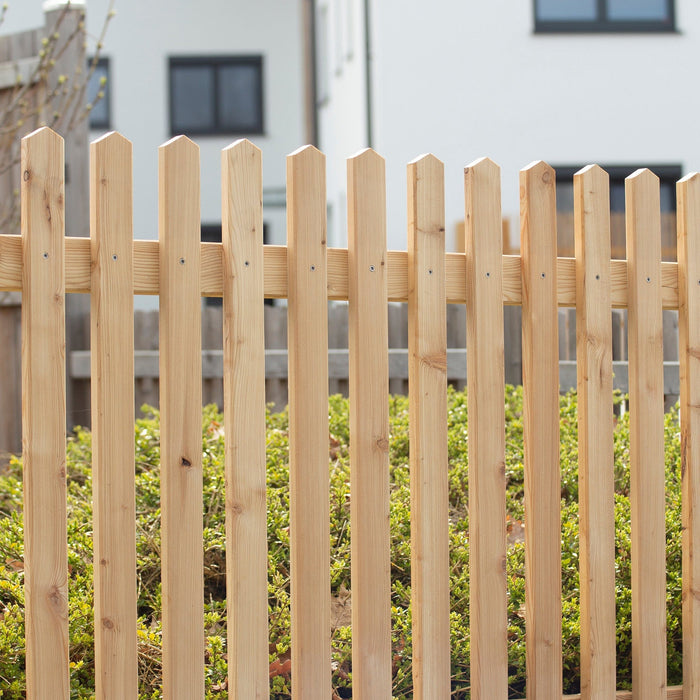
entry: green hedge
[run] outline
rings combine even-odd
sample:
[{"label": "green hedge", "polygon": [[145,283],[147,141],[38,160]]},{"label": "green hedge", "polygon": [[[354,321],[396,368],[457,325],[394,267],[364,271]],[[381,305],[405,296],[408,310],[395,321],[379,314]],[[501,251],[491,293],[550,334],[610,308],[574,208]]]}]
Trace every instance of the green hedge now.
[{"label": "green hedge", "polygon": [[[160,588],[159,427],[157,410],[145,409],[147,416],[136,421],[136,455],[139,669],[141,698],[160,698],[161,592]],[[68,442],[68,511],[71,698],[92,698],[94,691],[91,470],[90,432],[79,428]],[[226,698],[225,534],[222,416],[211,406],[203,412],[206,671],[207,698]],[[270,657],[272,698],[289,698],[288,660],[290,647],[288,437],[287,413],[267,415]],[[466,393],[449,390],[449,464],[453,698],[469,698],[469,617],[467,417]],[[411,653],[409,472],[408,467],[408,400],[402,396],[390,400],[392,599],[394,671],[394,698],[412,697]],[[0,698],[24,698],[22,463],[14,459],[0,481]],[[578,505],[576,394],[561,397],[562,550],[564,689],[567,693],[579,690]],[[341,604],[350,591],[349,444],[347,400],[335,395],[330,400],[329,466],[331,498],[331,591]],[[670,685],[681,683],[681,499],[678,413],[675,409],[666,415],[668,673]],[[629,423],[626,416],[615,422],[615,447],[618,688],[631,686],[630,516],[629,493]],[[512,698],[525,695],[524,546],[516,541],[508,547],[509,677]],[[507,431],[506,441],[507,507],[509,522],[516,530],[523,517],[522,389],[507,387],[505,396]],[[351,697],[351,631],[342,615],[332,633],[333,683],[338,698]]]}]

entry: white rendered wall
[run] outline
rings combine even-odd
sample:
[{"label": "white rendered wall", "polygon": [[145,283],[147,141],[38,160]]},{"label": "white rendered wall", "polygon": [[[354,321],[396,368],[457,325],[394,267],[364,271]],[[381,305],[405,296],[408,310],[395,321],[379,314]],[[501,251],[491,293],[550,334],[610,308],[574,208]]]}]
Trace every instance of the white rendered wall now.
[{"label": "white rendered wall", "polygon": [[[686,172],[700,168],[700,140],[697,135],[700,94],[694,87],[694,68],[700,64],[700,4],[695,0],[676,0],[677,34],[586,34],[534,35],[533,0],[491,0],[487,2],[458,2],[454,0],[372,0],[372,51],[374,148],[387,158],[389,248],[406,249],[406,162],[429,151],[445,162],[448,248],[454,248],[454,225],[463,215],[463,166],[487,154],[502,167],[504,215],[510,217],[516,244],[518,233],[518,170],[537,158],[558,165],[598,162],[607,164],[680,163]],[[334,145],[334,158],[328,161],[328,171],[345,167],[340,161],[359,146],[354,138]],[[339,116],[340,125],[354,117]],[[336,196],[329,188],[329,202]]]}]

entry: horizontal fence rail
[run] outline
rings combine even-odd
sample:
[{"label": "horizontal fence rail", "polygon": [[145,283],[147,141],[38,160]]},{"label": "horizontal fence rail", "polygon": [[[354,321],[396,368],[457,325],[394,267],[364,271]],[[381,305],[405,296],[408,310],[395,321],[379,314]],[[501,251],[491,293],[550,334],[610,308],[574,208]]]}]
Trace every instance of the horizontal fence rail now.
[{"label": "horizontal fence rail", "polygon": [[[27,698],[70,697],[65,435],[66,358],[70,376],[92,379],[95,655],[96,697],[137,697],[133,411],[135,377],[159,378],[164,698],[204,698],[206,668],[203,614],[201,380],[223,377],[229,698],[269,697],[267,592],[265,376],[289,380],[291,681],[294,698],[331,698],[329,448],[328,379],[348,379],[350,389],[352,654],[353,698],[390,698],[392,693],[391,562],[388,390],[391,378],[409,378],[411,593],[413,698],[447,700],[451,694],[447,381],[468,382],[471,698],[506,700],[509,674],[505,521],[504,305],[522,305],[523,423],[525,538],[525,608],[528,699],[562,697],[561,496],[558,390],[578,388],[581,618],[581,693],[580,698],[690,699],[700,696],[700,554],[700,260],[700,175],[687,176],[678,185],[678,263],[661,262],[658,177],[641,170],[626,180],[627,260],[610,260],[609,177],[595,165],[576,174],[574,196],[575,258],[556,258],[555,171],[539,161],[520,171],[522,256],[502,255],[500,168],[485,158],[465,169],[465,253],[445,253],[444,165],[431,154],[415,159],[407,169],[408,251],[386,251],[385,161],[370,149],[348,161],[348,250],[327,249],[325,156],[313,147],[301,148],[287,158],[288,245],[263,246],[261,151],[240,140],[222,152],[222,244],[200,242],[198,146],[179,136],[159,148],[158,241],[133,241],[131,144],[119,134],[106,135],[91,146],[91,239],[65,237],[63,141],[45,128],[22,140],[22,236],[0,236],[0,291],[21,291]],[[666,554],[663,421],[664,394],[680,394],[683,507],[683,689],[666,687]],[[633,694],[617,691],[615,647],[615,537],[612,433],[614,388],[629,391]],[[91,294],[91,352],[65,353],[65,293]],[[133,294],[160,295],[159,351],[134,351]],[[288,298],[288,349],[265,350],[264,298]],[[223,297],[222,351],[202,351],[201,296]],[[329,350],[328,300],[349,301],[348,349]],[[576,307],[577,362],[559,362],[559,307]],[[447,348],[447,303],[465,305],[467,350]],[[629,363],[613,361],[613,308],[629,311]],[[407,302],[406,349],[390,348],[387,302]],[[663,309],[678,309],[679,363],[663,362]]]}]

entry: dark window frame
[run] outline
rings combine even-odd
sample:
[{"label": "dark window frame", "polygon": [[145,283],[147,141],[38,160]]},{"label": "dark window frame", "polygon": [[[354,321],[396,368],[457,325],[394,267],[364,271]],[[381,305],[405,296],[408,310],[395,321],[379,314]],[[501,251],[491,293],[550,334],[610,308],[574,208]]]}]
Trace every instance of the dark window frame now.
[{"label": "dark window frame", "polygon": [[[201,55],[194,56],[175,56],[169,57],[168,68],[169,100],[169,128],[171,136],[179,135],[184,131],[175,127],[174,103],[173,68],[199,66],[209,66],[213,71],[214,75],[212,101],[213,122],[210,127],[184,130],[187,134],[197,136],[258,135],[264,135],[265,131],[264,106],[264,64],[262,55],[221,55],[217,56]],[[258,67],[260,89],[258,102],[259,120],[254,128],[234,130],[219,123],[218,110],[217,72],[220,67],[240,66],[241,65],[252,65]]]},{"label": "dark window frame", "polygon": [[[610,184],[623,184],[626,178],[640,168],[650,169],[660,179],[660,184],[667,185],[673,185],[671,192],[674,212],[676,207],[676,190],[675,185],[683,176],[683,167],[679,164],[618,165],[608,166],[603,164],[599,166],[608,173]],[[555,169],[557,183],[572,182],[575,174],[585,166],[551,166]]]},{"label": "dark window frame", "polygon": [[668,13],[668,20],[612,20],[607,17],[607,0],[597,0],[596,12],[597,16],[595,20],[538,20],[537,6],[538,0],[534,0],[533,7],[535,33],[673,33],[677,33],[676,24],[675,0],[665,0]]},{"label": "dark window frame", "polygon": [[[93,120],[93,113],[91,110],[88,120],[88,126],[90,130],[110,130],[112,126],[111,102],[110,98],[111,92],[111,69],[109,57],[100,56],[97,61],[96,68],[105,68],[107,79],[103,90],[104,96],[99,103],[104,103],[107,114],[106,120]],[[88,70],[89,70],[95,57],[89,57],[87,61]]]}]

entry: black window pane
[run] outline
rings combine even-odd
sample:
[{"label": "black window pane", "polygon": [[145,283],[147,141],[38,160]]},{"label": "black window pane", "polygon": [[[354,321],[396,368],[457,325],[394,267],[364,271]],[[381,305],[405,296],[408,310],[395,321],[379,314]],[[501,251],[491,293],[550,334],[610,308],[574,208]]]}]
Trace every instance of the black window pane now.
[{"label": "black window pane", "polygon": [[597,19],[597,0],[536,0],[536,6],[537,20],[542,21],[593,21]]},{"label": "black window pane", "polygon": [[608,0],[608,19],[615,21],[670,21],[668,0]]},{"label": "black window pane", "polygon": [[212,131],[215,126],[214,101],[214,72],[210,66],[171,66],[172,132],[190,132]]},{"label": "black window pane", "polygon": [[262,132],[261,95],[261,65],[258,63],[242,64],[237,65],[223,65],[218,68],[218,119],[220,127],[226,131],[242,133]]},{"label": "black window pane", "polygon": [[[92,105],[89,121],[90,128],[95,129],[104,129],[109,128],[109,104],[108,97],[109,93],[108,72],[109,74],[108,64],[106,59],[100,59],[88,81],[86,92],[87,103]],[[88,70],[91,70],[91,60],[88,63]],[[102,97],[98,98],[99,93],[103,93]]]}]

